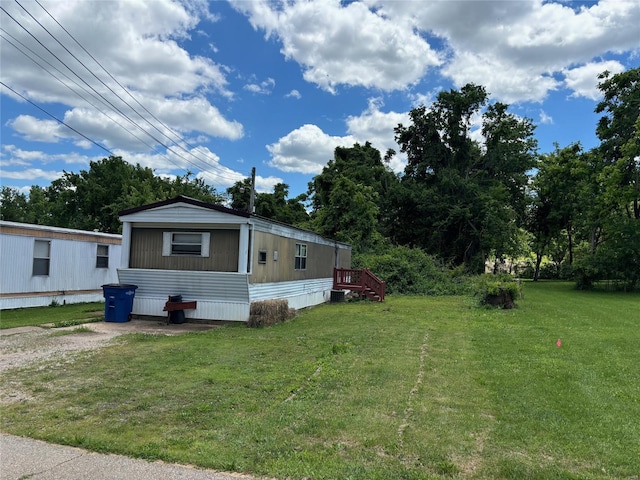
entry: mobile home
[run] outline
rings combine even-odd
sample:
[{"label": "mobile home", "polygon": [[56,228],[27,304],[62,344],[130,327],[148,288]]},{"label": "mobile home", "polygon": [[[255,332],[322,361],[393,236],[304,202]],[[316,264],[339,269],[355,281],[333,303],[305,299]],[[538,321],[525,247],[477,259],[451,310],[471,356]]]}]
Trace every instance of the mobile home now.
[{"label": "mobile home", "polygon": [[55,302],[59,304],[103,301],[101,285],[117,282],[117,270],[121,257],[121,236],[117,235],[46,226],[4,221],[0,221],[0,309],[7,309],[50,305]]},{"label": "mobile home", "polygon": [[196,302],[196,308],[184,311],[187,319],[234,321],[248,321],[251,302],[273,299],[286,299],[290,307],[298,309],[329,301],[332,288],[334,268],[350,268],[352,250],[349,245],[324,238],[315,233],[244,212],[202,202],[188,197],[179,197],[123,211],[119,214],[123,225],[122,265],[118,270],[119,283],[137,285],[132,312],[134,316],[165,316],[164,308],[169,296],[181,296],[184,302]]}]

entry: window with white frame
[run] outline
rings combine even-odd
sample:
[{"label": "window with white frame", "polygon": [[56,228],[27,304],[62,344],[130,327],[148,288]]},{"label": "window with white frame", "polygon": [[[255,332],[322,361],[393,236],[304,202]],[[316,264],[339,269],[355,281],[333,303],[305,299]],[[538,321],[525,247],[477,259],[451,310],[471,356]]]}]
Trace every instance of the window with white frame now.
[{"label": "window with white frame", "polygon": [[163,232],[163,256],[191,256],[208,257],[209,253],[210,233],[206,232]]},{"label": "window with white frame", "polygon": [[306,270],[307,254],[307,244],[301,244],[295,243],[295,270]]},{"label": "window with white frame", "polygon": [[109,245],[97,245],[96,268],[108,268],[109,264]]},{"label": "window with white frame", "polygon": [[48,276],[50,269],[50,248],[51,244],[50,240],[35,240],[34,243],[33,266],[33,276]]}]

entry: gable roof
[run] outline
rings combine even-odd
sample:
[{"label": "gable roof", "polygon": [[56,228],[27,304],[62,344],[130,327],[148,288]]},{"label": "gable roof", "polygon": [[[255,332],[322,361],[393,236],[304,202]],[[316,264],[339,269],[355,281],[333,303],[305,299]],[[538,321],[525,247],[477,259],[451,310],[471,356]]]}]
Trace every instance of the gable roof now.
[{"label": "gable roof", "polygon": [[291,236],[290,232],[294,231],[299,232],[298,236],[303,235],[299,238],[317,242],[326,242],[331,245],[339,245],[345,248],[352,248],[349,244],[326,238],[315,232],[254,214],[213,204],[208,203],[185,196],[178,196],[170,199],[124,210],[119,212],[119,216],[122,217],[142,212],[149,211],[161,207],[180,204],[186,204],[226,214],[233,215],[237,217],[253,219],[254,225],[260,225],[270,231],[279,230],[283,236]]},{"label": "gable roof", "polygon": [[180,195],[176,197],[166,200],[140,206],[124,210],[119,212],[119,216],[124,216],[156,208],[180,203],[184,203],[220,212],[243,217],[246,218],[251,218],[249,213],[205,202],[189,197]]}]

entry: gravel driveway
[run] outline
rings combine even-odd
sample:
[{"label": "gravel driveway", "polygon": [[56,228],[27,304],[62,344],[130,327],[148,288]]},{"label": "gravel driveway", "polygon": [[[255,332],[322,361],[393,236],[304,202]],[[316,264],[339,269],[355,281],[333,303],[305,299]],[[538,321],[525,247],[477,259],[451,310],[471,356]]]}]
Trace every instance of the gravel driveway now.
[{"label": "gravel driveway", "polygon": [[[160,335],[177,335],[189,332],[203,331],[216,327],[212,325],[192,324],[174,324],[168,325],[164,322],[141,320],[135,320],[123,323],[105,322],[91,323],[69,327],[60,328],[22,327],[0,330],[0,374],[14,368],[24,367],[42,361],[50,361],[66,363],[74,352],[91,351],[107,345],[113,341],[117,341],[117,337],[127,333],[140,333]],[[25,397],[19,392],[4,391],[0,397],[0,401],[9,402],[21,400]],[[62,331],[72,331],[82,326],[83,332],[61,335],[55,333]],[[90,328],[90,332],[84,331]]]}]

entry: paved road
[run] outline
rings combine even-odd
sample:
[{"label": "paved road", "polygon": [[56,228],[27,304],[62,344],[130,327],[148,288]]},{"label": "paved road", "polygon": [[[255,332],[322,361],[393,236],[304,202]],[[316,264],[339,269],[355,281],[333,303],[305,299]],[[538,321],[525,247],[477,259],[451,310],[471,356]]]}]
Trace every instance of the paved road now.
[{"label": "paved road", "polygon": [[124,456],[99,454],[72,447],[51,444],[44,442],[0,433],[0,480],[7,480],[186,480],[252,480],[248,476],[230,473],[222,473],[209,470],[201,470],[186,466],[133,459]]}]

